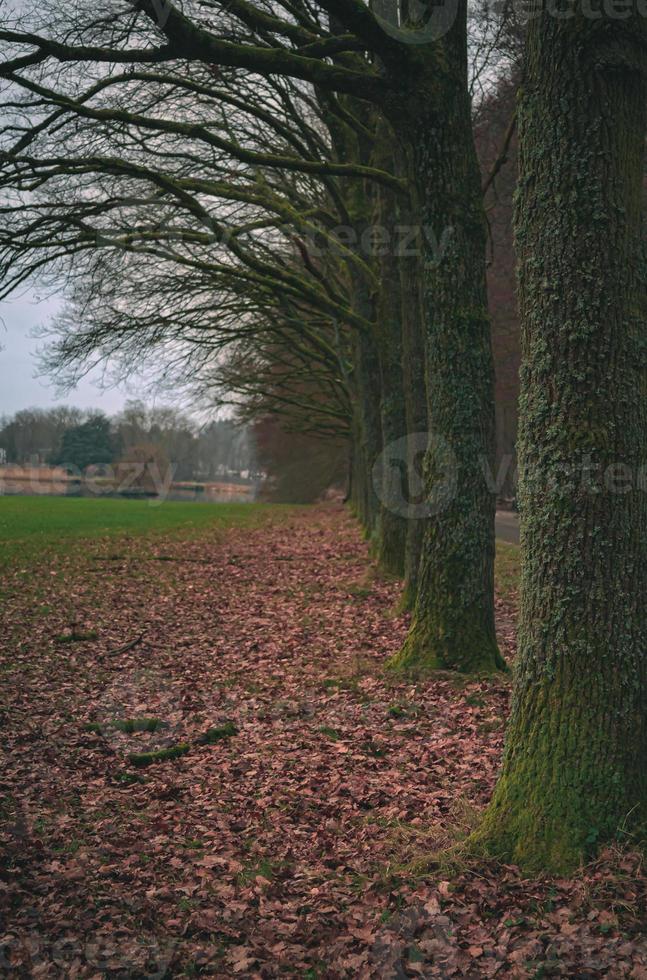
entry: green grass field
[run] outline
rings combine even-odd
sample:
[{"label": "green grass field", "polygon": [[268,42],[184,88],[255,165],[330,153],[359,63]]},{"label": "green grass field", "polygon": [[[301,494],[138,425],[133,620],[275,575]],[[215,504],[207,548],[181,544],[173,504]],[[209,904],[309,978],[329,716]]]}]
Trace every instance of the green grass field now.
[{"label": "green grass field", "polygon": [[[252,526],[269,517],[290,509],[289,505],[273,505],[249,503],[229,503],[157,502],[102,498],[28,497],[0,497],[0,567],[15,560],[30,561],[58,551],[68,551],[74,542],[138,535],[173,534],[191,537],[202,529],[235,526]],[[510,597],[518,590],[520,553],[517,545],[497,541],[496,578],[499,591],[505,597]]]},{"label": "green grass field", "polygon": [[162,533],[191,534],[203,528],[254,525],[277,508],[269,505],[246,503],[229,503],[157,502],[115,499],[16,496],[0,498],[0,566],[18,558],[29,558],[45,553],[64,549],[74,540]]}]

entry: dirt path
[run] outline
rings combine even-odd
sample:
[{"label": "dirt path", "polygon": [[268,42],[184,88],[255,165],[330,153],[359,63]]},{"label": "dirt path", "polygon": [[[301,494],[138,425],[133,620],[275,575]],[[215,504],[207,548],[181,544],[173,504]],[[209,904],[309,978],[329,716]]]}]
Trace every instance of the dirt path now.
[{"label": "dirt path", "polygon": [[[644,954],[635,912],[645,893],[630,858],[623,877],[613,879],[619,898],[597,897],[606,865],[575,882],[521,883],[513,869],[466,869],[460,874],[415,877],[409,865],[468,826],[488,798],[499,762],[508,691],[507,681],[468,683],[435,679],[414,685],[389,678],[381,666],[402,641],[407,621],[393,614],[398,586],[376,578],[355,525],[340,508],[302,510],[253,530],[237,529],[191,541],[143,539],[76,547],[56,564],[25,576],[18,567],[8,585],[9,644],[5,647],[3,729],[6,757],[1,775],[2,845],[9,855],[0,895],[4,934],[0,970],[16,976],[162,976],[273,977],[534,976],[547,961],[560,963],[556,975],[645,977],[636,970]],[[128,755],[179,746],[184,755],[141,768]],[[128,734],[112,724],[135,719],[159,729]],[[65,643],[71,618],[86,639]],[[608,972],[620,960],[627,972]]]}]

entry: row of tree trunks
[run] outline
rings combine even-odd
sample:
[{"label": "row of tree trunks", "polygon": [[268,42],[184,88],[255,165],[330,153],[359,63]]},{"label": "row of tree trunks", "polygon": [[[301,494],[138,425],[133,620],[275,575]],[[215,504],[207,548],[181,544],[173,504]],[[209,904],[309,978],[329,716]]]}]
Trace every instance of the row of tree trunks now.
[{"label": "row of tree trunks", "polygon": [[[151,188],[174,194],[173,210],[202,213],[201,192],[158,168],[159,133],[175,134],[173,157],[195,136],[213,159],[211,128],[185,123],[146,94],[138,109],[155,104],[156,114],[131,113],[118,95],[110,108],[109,76],[95,69],[108,58],[126,68],[152,63],[178,82],[177,64],[197,65],[220,86],[220,69],[231,67],[270,79],[282,75],[323,89],[344,134],[335,161],[321,163],[310,136],[295,119],[307,159],[294,162],[240,146],[233,113],[227,152],[260,168],[279,168],[352,181],[342,208],[358,223],[371,221],[372,197],[364,189],[374,125],[381,113],[394,130],[393,160],[402,152],[409,220],[420,224],[421,264],[398,264],[392,256],[351,283],[356,311],[326,295],[279,264],[269,265],[271,290],[314,299],[318,314],[345,316],[355,332],[352,373],[355,507],[384,561],[404,570],[415,611],[410,633],[394,667],[493,671],[504,667],[495,639],[493,598],[494,500],[486,476],[494,459],[492,362],[485,288],[485,228],[467,85],[467,0],[416,11],[405,1],[387,0],[389,30],[367,4],[329,0],[331,34],[309,30],[308,4],[283,23],[278,5],[230,4],[222,37],[215,24],[167,2],[162,19],[153,0],[138,0],[137,11],[150,19],[153,39],[131,46],[132,11],[115,12],[115,29],[108,47],[73,42],[95,36],[96,23],[76,4],[67,24],[64,4],[53,3],[51,25],[36,17],[43,40],[14,20],[0,74],[36,98],[38,122],[24,130],[27,103],[8,95],[7,208],[10,283],[103,237],[105,177],[110,176],[109,205],[131,212],[133,179],[141,180],[148,159]],[[472,843],[529,871],[568,872],[604,841],[631,833],[647,819],[647,626],[643,607],[647,575],[647,363],[644,334],[645,278],[641,221],[647,93],[647,20],[634,0],[618,11],[596,0],[565,12],[534,3],[528,26],[528,57],[519,116],[520,173],[517,226],[524,355],[520,443],[523,568],[519,661],[503,770],[490,807]],[[408,487],[384,482],[381,462],[414,461],[419,423],[427,428],[423,512],[410,505],[405,526],[397,506]],[[65,73],[65,64],[102,83],[102,109],[92,108],[93,95]],[[18,216],[54,180],[44,224]],[[230,238],[228,246],[244,272],[259,267],[258,256]],[[97,335],[80,334],[90,346],[73,347],[61,359],[107,350]],[[288,202],[259,195],[273,217],[290,215]],[[95,135],[111,155],[88,156],[83,149]],[[343,259],[331,278],[355,275],[355,263]],[[387,528],[398,528],[397,547],[379,543]],[[409,16],[419,17],[408,40],[397,36]],[[71,194],[62,205],[57,189],[68,176]],[[339,345],[340,370],[347,370],[348,342]],[[352,92],[354,121],[339,105]],[[321,283],[325,276],[305,258],[309,276]],[[386,174],[372,171],[371,180],[394,187]],[[406,362],[422,353],[424,373]],[[440,22],[438,37],[424,34]],[[92,175],[101,181],[93,199]],[[393,448],[404,436],[405,454]],[[268,125],[265,109],[254,117]],[[230,17],[245,29],[231,31]]]},{"label": "row of tree trunks", "polygon": [[[369,149],[332,119],[333,137],[345,160],[352,154],[404,179],[405,193],[364,185],[364,202],[357,208],[357,186],[349,207],[362,222],[367,216],[387,244],[371,261],[378,287],[374,287],[374,337],[357,336],[353,377],[357,438],[353,456],[363,472],[354,479],[357,512],[373,542],[382,569],[405,578],[403,606],[414,607],[413,625],[405,646],[392,665],[407,668],[432,667],[490,671],[504,667],[495,638],[493,581],[495,500],[484,477],[484,467],[494,467],[493,371],[485,281],[485,224],[467,88],[466,3],[461,2],[453,25],[437,46],[402,45],[402,63],[385,68],[399,80],[382,105],[368,116],[375,136]],[[416,499],[421,450],[427,445],[424,492]],[[413,237],[413,255],[396,247],[400,229]],[[366,303],[367,282],[355,282],[356,301]],[[354,104],[361,118],[366,111]]]},{"label": "row of tree trunks", "polygon": [[[378,126],[373,162],[406,177],[408,195],[378,190],[377,222],[391,246],[378,261],[378,292],[375,342],[380,370],[381,466],[371,477],[381,499],[378,525],[367,525],[377,536],[377,553],[384,569],[406,577],[403,604],[414,607],[413,623],[406,643],[391,665],[401,669],[436,668],[486,672],[506,668],[497,646],[494,619],[494,498],[485,476],[494,466],[494,387],[485,273],[486,235],[480,173],[474,149],[467,82],[466,5],[462,4],[454,25],[440,43],[445,57],[432,57],[426,48],[416,57],[407,51],[400,88],[382,107],[396,135],[390,138],[383,120]],[[420,256],[394,254],[397,227],[411,225]],[[415,489],[422,440],[428,446],[424,465],[425,491],[420,502],[409,496]],[[360,405],[367,390],[360,364],[356,369]]]}]

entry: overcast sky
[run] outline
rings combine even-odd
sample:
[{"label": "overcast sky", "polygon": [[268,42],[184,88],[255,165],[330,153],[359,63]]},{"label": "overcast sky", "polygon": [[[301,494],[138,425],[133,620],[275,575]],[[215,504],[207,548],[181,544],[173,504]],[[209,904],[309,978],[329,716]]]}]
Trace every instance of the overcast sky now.
[{"label": "overcast sky", "polygon": [[96,383],[98,377],[85,379],[74,390],[62,397],[58,395],[50,379],[38,376],[37,351],[42,341],[32,336],[35,328],[47,324],[58,308],[56,300],[50,299],[39,302],[31,291],[24,291],[10,301],[0,302],[0,415],[13,413],[23,408],[34,407],[49,407],[55,405],[66,404],[85,408],[96,407],[110,414],[120,410],[128,397],[133,397],[134,393],[120,389],[100,390]]}]

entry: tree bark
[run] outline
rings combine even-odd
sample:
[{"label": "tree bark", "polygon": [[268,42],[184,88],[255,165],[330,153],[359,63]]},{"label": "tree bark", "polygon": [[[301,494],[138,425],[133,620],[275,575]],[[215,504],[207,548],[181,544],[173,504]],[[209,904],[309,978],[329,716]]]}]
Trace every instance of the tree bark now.
[{"label": "tree bark", "polygon": [[551,17],[544,13],[530,24],[526,80],[520,104],[520,176],[516,220],[523,359],[519,452],[523,563],[518,669],[502,773],[476,843],[531,872],[566,873],[593,853],[597,844],[627,833],[645,815],[647,796],[647,624],[644,607],[647,590],[647,509],[646,505],[647,387],[645,348],[645,277],[641,225],[646,89],[644,16],[611,20],[602,8],[595,19]]},{"label": "tree bark", "polygon": [[484,477],[484,466],[493,467],[494,451],[493,369],[485,274],[485,223],[479,170],[473,142],[467,79],[466,36],[466,4],[461,4],[452,27],[441,41],[441,54],[433,58],[426,46],[415,59],[417,86],[407,102],[391,107],[394,122],[411,148],[411,180],[415,182],[420,207],[423,257],[426,379],[430,441],[425,465],[428,482],[429,513],[424,533],[417,595],[412,625],[404,647],[391,662],[397,668],[437,668],[489,672],[504,667],[495,636],[493,567],[495,502]]},{"label": "tree bark", "polygon": [[402,367],[402,352],[400,286],[398,270],[391,255],[381,265],[381,293],[378,305],[377,339],[380,370],[382,451],[378,466],[372,475],[377,486],[380,503],[378,527],[377,558],[383,571],[399,577],[404,577],[407,534],[407,519],[403,511],[403,501],[406,502],[406,459],[391,459],[390,447],[401,442],[406,436],[406,422]]},{"label": "tree bark", "polygon": [[[401,609],[413,609],[418,591],[418,581],[425,527],[424,504],[422,460],[428,426],[427,401],[426,391],[422,293],[422,268],[417,244],[401,241],[401,253],[399,260],[402,309],[402,359],[407,435],[407,473],[408,479],[407,536],[405,558],[405,582],[400,605]],[[398,214],[400,226],[408,237],[417,224],[419,212],[412,199],[413,187],[405,199],[398,200]]]},{"label": "tree bark", "polygon": [[[406,508],[407,486],[406,459],[391,455],[406,437],[407,427],[403,367],[402,322],[402,301],[398,246],[397,195],[381,187],[373,190],[375,204],[371,248],[373,252],[379,280],[379,292],[377,300],[376,345],[380,367],[382,448],[380,463],[373,475],[378,487],[380,502],[377,555],[380,566],[386,572],[399,577],[404,577],[407,536],[407,519]],[[373,165],[388,172],[395,172],[393,131],[382,118],[376,129]]]},{"label": "tree bark", "polygon": [[354,385],[356,402],[356,409],[360,439],[358,467],[361,467],[362,508],[360,518],[368,537],[376,536],[380,509],[380,504],[373,476],[374,467],[382,449],[381,422],[381,384],[379,360],[373,338],[359,332],[355,339]]}]

